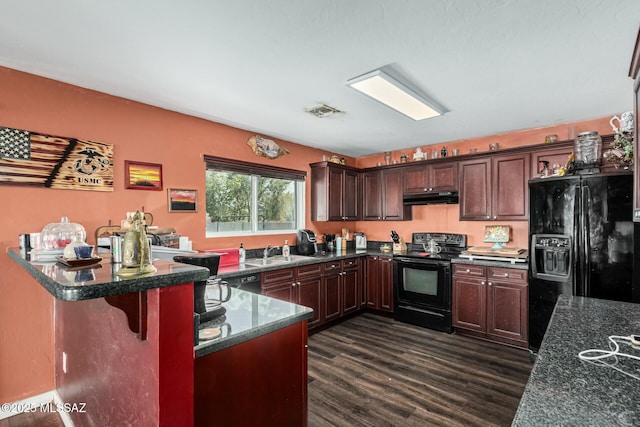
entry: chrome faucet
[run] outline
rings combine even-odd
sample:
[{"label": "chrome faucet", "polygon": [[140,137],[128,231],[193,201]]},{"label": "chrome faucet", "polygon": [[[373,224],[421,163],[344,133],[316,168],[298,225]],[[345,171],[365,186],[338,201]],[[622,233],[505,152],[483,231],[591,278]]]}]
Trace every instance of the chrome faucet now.
[{"label": "chrome faucet", "polygon": [[278,249],[277,245],[276,247],[275,247],[269,244],[264,250],[263,257],[264,259],[268,258],[270,251],[274,249]]}]

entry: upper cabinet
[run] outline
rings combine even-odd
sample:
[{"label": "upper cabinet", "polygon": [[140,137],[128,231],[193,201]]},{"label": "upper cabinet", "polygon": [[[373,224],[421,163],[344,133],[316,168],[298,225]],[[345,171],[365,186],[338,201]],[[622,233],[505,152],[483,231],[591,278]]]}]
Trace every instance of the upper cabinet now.
[{"label": "upper cabinet", "polygon": [[375,171],[363,172],[362,177],[363,199],[363,220],[385,220],[390,221],[407,220],[411,220],[411,207],[403,205],[403,178],[402,169],[397,168]]},{"label": "upper cabinet", "polygon": [[423,164],[404,168],[404,194],[412,194],[437,193],[447,191],[458,191],[458,162],[447,162],[449,163],[429,164]]},{"label": "upper cabinet", "polygon": [[460,172],[460,220],[527,220],[528,214],[528,181],[530,177],[530,153],[525,153],[506,155],[496,155],[492,157],[485,157],[464,161],[459,164]]},{"label": "upper cabinet", "polygon": [[357,169],[351,167],[325,162],[311,164],[311,219],[315,221],[351,221],[358,220],[359,206],[359,173]]}]

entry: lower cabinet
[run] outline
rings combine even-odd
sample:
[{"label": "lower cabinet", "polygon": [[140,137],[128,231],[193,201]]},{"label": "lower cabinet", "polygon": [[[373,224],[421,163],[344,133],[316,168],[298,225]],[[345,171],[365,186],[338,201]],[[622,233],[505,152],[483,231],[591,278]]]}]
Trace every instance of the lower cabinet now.
[{"label": "lower cabinet", "polygon": [[262,294],[271,297],[291,302],[309,307],[314,310],[313,318],[308,321],[309,328],[315,327],[324,321],[322,282],[322,264],[313,264],[292,268],[288,268],[270,271],[262,273]]},{"label": "lower cabinet", "polygon": [[363,306],[363,294],[362,275],[360,265],[360,258],[350,258],[335,261],[301,266],[293,268],[285,268],[263,272],[261,286],[263,295],[291,302],[309,307],[314,310],[314,317],[307,322],[310,329],[358,310]]},{"label": "lower cabinet", "polygon": [[393,261],[392,257],[380,256],[366,256],[366,277],[365,281],[366,295],[366,306],[373,309],[393,312],[394,307],[393,300]]},{"label": "lower cabinet", "polygon": [[457,331],[499,342],[526,348],[528,344],[528,297],[527,270],[520,269],[455,263],[453,267],[452,283],[453,287],[453,325]]}]

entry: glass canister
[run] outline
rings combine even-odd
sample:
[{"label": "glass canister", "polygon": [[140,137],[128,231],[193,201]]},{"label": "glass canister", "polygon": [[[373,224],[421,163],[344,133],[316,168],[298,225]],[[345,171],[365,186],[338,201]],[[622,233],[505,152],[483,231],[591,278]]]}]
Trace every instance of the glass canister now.
[{"label": "glass canister", "polygon": [[596,165],[600,163],[601,153],[602,139],[595,130],[578,134],[574,144],[575,158],[576,163],[588,166],[591,165]]},{"label": "glass canister", "polygon": [[74,240],[84,242],[86,238],[86,233],[84,228],[82,225],[75,223],[70,223],[67,217],[62,217],[60,223],[52,223],[45,226],[41,234],[41,239],[43,247],[47,250],[58,249],[63,249]]}]

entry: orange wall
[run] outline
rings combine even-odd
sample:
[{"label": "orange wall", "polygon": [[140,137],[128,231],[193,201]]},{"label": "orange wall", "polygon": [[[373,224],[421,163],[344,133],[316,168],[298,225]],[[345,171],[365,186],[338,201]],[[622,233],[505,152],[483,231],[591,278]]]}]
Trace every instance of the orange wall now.
[{"label": "orange wall", "polygon": [[[127,211],[143,208],[154,215],[154,224],[175,227],[179,233],[190,237],[195,249],[237,247],[242,240],[248,249],[295,240],[293,235],[206,239],[205,234],[205,214],[203,210],[205,169],[202,155],[207,154],[309,171],[308,164],[321,160],[323,154],[334,154],[284,141],[277,141],[291,153],[273,161],[256,157],[245,143],[253,133],[0,67],[0,125],[47,134],[91,140],[114,144],[114,192],[99,192],[0,186],[3,201],[0,237],[0,402],[10,402],[54,389],[53,350],[53,297],[5,255],[6,247],[18,246],[18,233],[39,232],[47,223],[58,222],[63,215],[84,226],[92,243],[95,229],[112,221],[117,225]],[[371,222],[333,223],[313,223],[309,220],[310,206],[307,198],[307,227],[321,234],[338,232],[343,227],[366,232],[370,240],[389,240],[389,231],[394,228],[408,241],[415,230],[462,232],[470,235],[470,244],[481,244],[477,237],[483,233],[485,222],[458,222],[458,206],[417,206],[413,208],[414,221],[386,223]],[[198,190],[201,205],[198,213],[168,213],[166,192],[126,190],[123,183],[125,159],[163,164],[164,187],[193,188]],[[547,133],[558,133],[563,140],[567,130],[559,127],[557,132],[553,129],[529,131],[459,142],[463,153],[470,146],[477,146],[480,152],[491,142],[498,141],[506,147],[519,143],[539,143]],[[514,222],[514,245],[526,247],[526,222]],[[381,155],[355,160],[347,157],[348,164],[366,167],[383,160]],[[592,129],[610,133],[603,120],[578,126],[578,131]]]},{"label": "orange wall", "polygon": [[[0,68],[0,126],[23,129],[41,133],[97,141],[114,145],[114,192],[105,192],[0,186],[3,203],[0,241],[0,403],[21,399],[53,389],[53,298],[5,254],[6,248],[18,246],[18,233],[40,232],[45,225],[59,221],[63,215],[85,227],[91,244],[96,228],[109,223],[119,224],[126,212],[143,208],[154,215],[154,224],[175,227],[180,234],[189,236],[195,249],[238,247],[241,240],[247,248],[263,247],[269,244],[282,244],[285,238],[294,241],[294,235],[284,235],[243,238],[205,238],[205,216],[203,205],[205,190],[205,167],[202,155],[207,154],[309,171],[309,163],[321,161],[322,155],[331,153],[284,141],[277,141],[291,153],[273,161],[257,157],[245,143],[253,133],[4,68]],[[198,190],[200,205],[198,213],[168,213],[166,191],[124,190],[124,160],[134,160],[163,164],[163,187],[193,188]],[[328,223],[311,224],[307,221],[309,227],[320,233],[338,231],[341,225]],[[354,159],[347,158],[348,164],[355,164]],[[307,203],[307,220],[311,208]]]},{"label": "orange wall", "polygon": [[[369,240],[390,241],[390,230],[394,230],[409,243],[413,232],[418,231],[459,233],[468,235],[468,245],[486,245],[481,241],[486,225],[496,225],[496,222],[471,221],[459,221],[459,205],[432,205],[428,206],[413,206],[412,221],[406,222],[357,222],[358,231],[365,232]],[[434,148],[440,149],[446,145],[450,157],[452,148],[458,148],[461,154],[468,154],[470,148],[476,148],[478,153],[489,151],[489,144],[498,143],[500,148],[510,148],[544,143],[546,135],[557,134],[559,141],[568,140],[570,135],[576,135],[581,132],[595,130],[602,135],[611,134],[612,130],[609,122],[610,116],[598,119],[564,124],[550,127],[533,129],[503,134],[426,146],[421,146],[422,151],[429,153],[429,158]],[[528,227],[526,221],[501,221],[500,224],[510,225],[512,229],[512,241],[507,244],[508,247],[527,248],[528,242]],[[377,154],[369,156],[358,158],[356,162],[357,167],[363,168],[376,166],[378,162],[384,165],[384,154]],[[410,160],[417,147],[412,148],[392,152],[392,160],[399,160],[401,155],[406,154]]]}]

